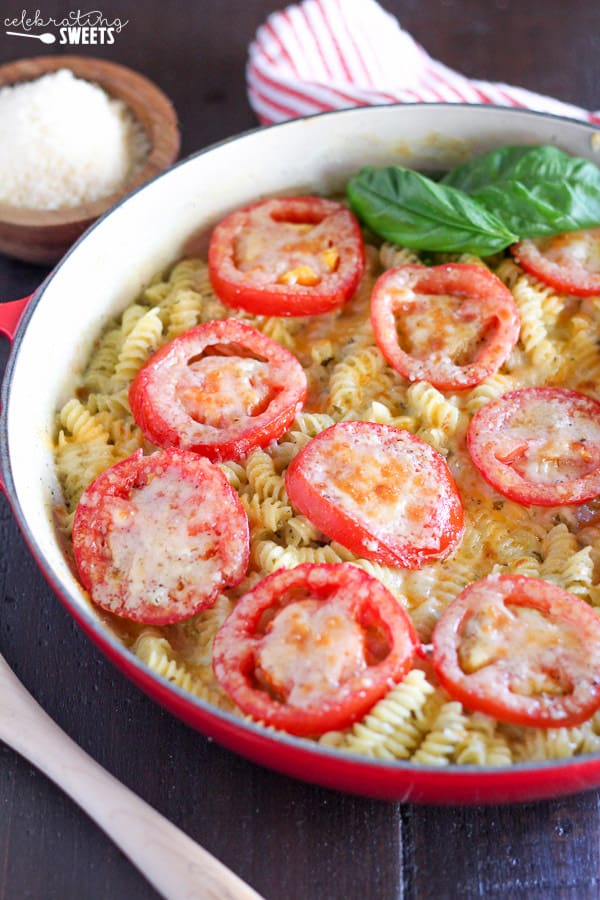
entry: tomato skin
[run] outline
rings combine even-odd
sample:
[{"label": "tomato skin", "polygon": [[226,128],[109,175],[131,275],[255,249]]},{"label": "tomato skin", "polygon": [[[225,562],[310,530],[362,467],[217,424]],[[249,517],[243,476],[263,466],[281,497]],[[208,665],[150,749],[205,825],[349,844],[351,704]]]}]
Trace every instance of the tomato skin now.
[{"label": "tomato skin", "polygon": [[197,454],[176,450],[160,450],[146,457],[141,450],[101,473],[84,492],[77,507],[73,529],[73,549],[81,581],[95,603],[116,615],[135,621],[156,625],[170,624],[189,617],[214,603],[223,588],[236,586],[245,575],[249,557],[249,530],[247,517],[239,498],[219,468]]},{"label": "tomato skin", "polygon": [[[287,350],[246,323],[233,319],[206,322],[189,330],[161,348],[146,362],[130,386],[129,401],[134,418],[148,440],[158,447],[188,449],[205,456],[214,462],[241,459],[257,447],[263,447],[284,433],[304,404],[307,390],[306,376],[298,360]],[[216,362],[225,375],[235,364],[246,365],[251,358],[262,368],[258,375],[259,384],[266,392],[266,408],[248,412],[243,405],[243,388],[252,389],[254,376],[233,375],[219,394],[222,406],[215,411],[215,393],[208,380],[215,372],[201,373],[194,382],[193,367]],[[212,415],[222,415],[224,423],[215,425],[201,421],[202,403],[207,404]],[[186,406],[186,394],[193,395],[195,389],[200,392],[199,412]],[[211,355],[211,350],[230,346],[232,355]],[[227,416],[226,403],[232,404],[233,412]]]},{"label": "tomato skin", "polygon": [[[353,294],[364,272],[365,252],[360,225],[352,212],[337,202],[319,197],[299,196],[278,198],[258,202],[231,213],[215,227],[210,242],[208,259],[211,282],[219,298],[229,306],[262,315],[293,316],[309,316],[328,312],[344,304]],[[254,257],[246,261],[239,258],[238,244],[247,234],[265,235],[264,246],[256,256],[256,267],[249,267]],[[292,278],[286,284],[285,277],[307,266],[319,279],[313,284],[303,284]],[[311,226],[310,236],[294,233],[294,226]],[[323,262],[328,252],[335,254],[330,261],[335,266],[331,272]],[[314,249],[306,245],[316,241]]]},{"label": "tomato skin", "polygon": [[[534,387],[514,390],[481,407],[473,417],[467,433],[467,444],[472,460],[482,475],[497,491],[523,505],[543,506],[578,505],[600,495],[600,402],[591,397],[569,389],[554,387]],[[533,460],[533,467],[543,473],[537,481],[527,476],[528,459]],[[555,462],[556,478],[550,481],[545,474],[548,460]],[[564,475],[568,464],[574,469],[572,478]]]},{"label": "tomato skin", "polygon": [[[589,296],[600,294],[600,228],[593,228],[542,238],[525,239],[512,246],[510,250],[518,264],[527,272],[559,292],[579,296]],[[587,263],[579,257],[586,253],[595,263]]]},{"label": "tomato skin", "polygon": [[[511,293],[497,276],[481,265],[453,263],[430,267],[412,264],[388,270],[381,275],[374,286],[371,302],[371,321],[378,346],[390,365],[401,375],[410,381],[426,380],[440,390],[463,390],[474,386],[490,375],[495,373],[508,358],[518,339],[520,327],[519,312]],[[418,317],[417,330],[423,330],[428,320],[433,323],[427,347],[417,356],[402,349],[398,336],[397,317],[399,322],[411,312]],[[474,343],[473,358],[464,364],[454,362],[448,344],[453,335],[459,337],[461,329],[470,328],[467,343]],[[460,300],[460,306],[456,310],[447,302],[451,314],[440,322],[444,304],[431,303],[428,298],[441,295]],[[477,333],[473,331],[473,322],[480,324]],[[465,348],[459,347],[458,352],[463,353]]]},{"label": "tomato skin", "polygon": [[[356,554],[383,564],[405,568],[420,568],[431,559],[443,559],[453,551],[463,535],[463,511],[459,493],[445,461],[430,445],[410,433],[391,426],[355,421],[334,424],[312,439],[292,461],[286,473],[286,489],[292,504],[329,537]],[[383,509],[386,522],[380,527],[378,513]]]},{"label": "tomato skin", "polygon": [[[386,587],[363,570],[349,563],[302,564],[291,569],[280,569],[264,578],[241,599],[217,634],[214,642],[213,665],[216,678],[224,689],[247,715],[298,736],[316,736],[330,730],[345,728],[362,717],[393,685],[404,678],[420,645],[412,621]],[[270,630],[283,610],[306,599],[317,606],[330,604],[331,616],[345,616],[360,629],[364,639],[363,666],[304,703],[290,703],[291,692],[285,697],[275,697],[261,684],[257,674]],[[288,657],[303,655],[302,635],[289,632],[284,650]],[[373,632],[377,632],[378,653],[369,663],[367,659]],[[326,640],[327,632],[317,636],[317,642]],[[261,625],[269,617],[269,625]]]},{"label": "tomato skin", "polygon": [[[439,681],[449,694],[469,709],[482,712],[504,722],[535,727],[573,727],[585,721],[600,707],[600,620],[591,607],[578,597],[550,583],[520,575],[493,575],[471,584],[444,611],[433,632],[433,665]],[[565,629],[565,640],[555,637],[553,643],[544,644],[535,626],[527,630],[524,639],[529,656],[521,660],[518,632],[514,641],[508,639],[504,654],[499,652],[496,639],[484,663],[467,672],[460,658],[461,641],[468,632],[469,622],[478,615],[488,613],[488,633],[479,627],[480,642],[505,625],[520,609],[536,616],[535,623],[541,622],[538,612],[555,627]],[[565,692],[555,694],[538,690],[528,694],[519,689],[525,680],[549,676],[566,688]]]}]

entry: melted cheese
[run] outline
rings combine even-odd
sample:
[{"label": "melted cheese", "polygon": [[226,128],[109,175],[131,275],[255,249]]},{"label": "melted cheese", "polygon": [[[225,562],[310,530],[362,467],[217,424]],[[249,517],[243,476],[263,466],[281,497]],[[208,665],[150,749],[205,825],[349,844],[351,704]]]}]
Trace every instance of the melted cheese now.
[{"label": "melted cheese", "polygon": [[[579,478],[597,469],[600,462],[600,429],[596,421],[588,415],[582,414],[573,406],[559,400],[530,402],[508,422],[502,432],[502,439],[495,454],[500,461],[508,465],[527,481],[544,484],[553,484]],[[495,441],[495,436],[491,435],[490,440]]]},{"label": "melted cheese", "polygon": [[574,265],[600,273],[600,229],[591,229],[587,231],[578,231],[550,237],[546,239],[538,239],[536,243],[544,254],[554,263],[568,271]]},{"label": "melted cheese", "polygon": [[520,585],[511,580],[492,576],[471,586],[468,596],[455,607],[455,617],[441,622],[440,646],[458,641],[456,664],[447,657],[449,668],[460,681],[465,675],[472,697],[482,697],[492,704],[496,696],[500,704],[506,701],[515,714],[530,716],[542,715],[547,723],[564,718],[565,711],[576,714],[597,698],[597,661],[589,646],[597,646],[598,624],[596,617],[585,609],[576,611],[570,618],[568,594],[553,607],[554,600],[549,599],[541,582],[538,589],[534,580],[527,580]]},{"label": "melted cheese", "polygon": [[289,705],[300,708],[322,701],[323,697],[366,668],[363,629],[353,620],[349,619],[343,605],[334,599],[325,603],[312,598],[288,604],[272,620],[257,655],[258,676],[276,693],[284,697]]},{"label": "melted cheese", "polygon": [[193,362],[184,368],[176,388],[176,394],[182,406],[195,422],[218,428],[225,428],[258,414],[267,407],[274,394],[269,382],[269,365],[259,360],[248,358],[209,356]]},{"label": "melted cheese", "polygon": [[429,367],[433,363],[444,372],[449,361],[454,365],[463,365],[476,359],[478,348],[483,344],[488,326],[487,322],[481,320],[473,300],[450,295],[421,295],[413,302],[402,302],[402,293],[412,300],[415,295],[408,291],[399,291],[394,305],[399,343],[402,349],[412,357],[426,361]]},{"label": "melted cheese", "polygon": [[321,495],[365,527],[373,537],[387,545],[405,541],[422,548],[436,546],[451,496],[449,485],[441,479],[432,477],[430,467],[433,461],[434,452],[430,447],[415,443],[398,432],[395,442],[383,441],[378,429],[365,429],[358,435],[344,431],[328,439],[325,445],[316,444],[306,453],[303,466],[306,479]]},{"label": "melted cheese", "polygon": [[134,490],[128,500],[113,497],[104,499],[111,517],[106,540],[113,561],[105,579],[94,586],[94,599],[104,606],[118,608],[125,592],[129,608],[134,611],[137,605],[151,603],[158,607],[167,607],[175,600],[184,599],[200,585],[207,596],[221,584],[223,559],[215,550],[215,534],[203,525],[217,518],[218,509],[212,509],[209,497],[199,509],[198,487],[180,479],[177,470],[168,469],[140,489]]},{"label": "melted cheese", "polygon": [[[589,667],[576,663],[585,653],[580,631],[569,623],[528,607],[493,604],[468,619],[461,636],[459,659],[463,670],[470,674],[492,665],[500,665],[505,671],[511,692],[525,696],[554,695],[567,695],[573,691],[573,674],[585,675]],[[575,671],[560,666],[560,659],[566,655],[575,661]]]},{"label": "melted cheese", "polygon": [[[259,226],[240,233],[235,242],[234,257],[236,266],[240,272],[251,272],[258,280],[275,281],[282,283],[318,284],[324,275],[329,275],[335,268],[339,260],[339,251],[332,246],[330,225],[286,222],[263,216]],[[294,273],[310,272],[310,281],[294,277]]]}]

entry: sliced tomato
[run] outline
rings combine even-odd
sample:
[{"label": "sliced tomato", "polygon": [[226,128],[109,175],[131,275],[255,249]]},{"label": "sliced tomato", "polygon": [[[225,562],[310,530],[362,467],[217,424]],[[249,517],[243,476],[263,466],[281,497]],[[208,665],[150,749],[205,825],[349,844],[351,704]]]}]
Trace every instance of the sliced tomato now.
[{"label": "sliced tomato", "polygon": [[315,736],[331,730],[347,727],[360,718],[396,683],[401,681],[410,668],[419,642],[410,619],[390,592],[378,581],[356,566],[341,564],[304,564],[288,570],[281,569],[263,579],[241,599],[215,637],[213,655],[213,667],[217,680],[244,713],[277,728],[302,736]]},{"label": "sliced tomato", "polygon": [[337,202],[317,197],[300,196],[276,198],[256,203],[230,214],[214,229],[209,246],[209,271],[214,290],[225,304],[258,314],[284,316],[307,316],[327,312],[345,303],[356,289],[364,271],[365,251],[359,223],[352,212]]},{"label": "sliced tomato", "polygon": [[497,371],[508,358],[518,339],[520,327],[519,312],[511,293],[498,278],[484,266],[457,263],[430,267],[407,265],[385,271],[374,285],[371,301],[371,319],[376,341],[383,355],[396,371],[411,382],[425,380],[441,390],[465,389],[473,386]]},{"label": "sliced tomato", "polygon": [[444,611],[433,632],[433,665],[440,682],[452,697],[462,702],[467,708],[483,712],[501,721],[527,726],[548,727],[574,727],[589,718],[600,706],[600,620],[594,610],[578,597],[540,579],[511,575],[494,575],[470,584]]},{"label": "sliced tomato", "polygon": [[82,495],[75,516],[73,531],[73,547],[81,581],[95,603],[114,614],[139,622],[161,625],[182,620],[213,604],[222,589],[237,584],[245,576],[249,555],[249,533],[247,517],[239,499],[218,467],[197,454],[176,450],[158,451],[147,457],[139,452],[103,472]]},{"label": "sliced tomato", "polygon": [[444,458],[428,444],[410,433],[390,426],[356,421],[334,424],[311,440],[292,461],[286,473],[286,488],[292,504],[330,538],[357,554],[384,564],[409,568],[421,568],[428,560],[446,558],[454,548],[463,534],[463,508],[456,486]]},{"label": "sliced tomato", "polygon": [[512,391],[481,407],[471,421],[467,436],[468,448],[473,461],[485,479],[500,493],[524,505],[550,506],[583,503],[600,494],[600,402],[579,392],[557,387],[532,387]]},{"label": "sliced tomato", "polygon": [[264,446],[284,433],[304,404],[307,388],[306,376],[298,360],[287,350],[246,323],[233,319],[225,319],[202,324],[179,336],[156,352],[141,369],[130,386],[129,397],[132,414],[148,440],[158,446],[189,449],[206,456],[213,461],[240,459],[257,447]]},{"label": "sliced tomato", "polygon": [[586,296],[600,294],[600,227],[547,237],[522,240],[510,248],[518,264],[529,273],[560,292],[573,295]]}]

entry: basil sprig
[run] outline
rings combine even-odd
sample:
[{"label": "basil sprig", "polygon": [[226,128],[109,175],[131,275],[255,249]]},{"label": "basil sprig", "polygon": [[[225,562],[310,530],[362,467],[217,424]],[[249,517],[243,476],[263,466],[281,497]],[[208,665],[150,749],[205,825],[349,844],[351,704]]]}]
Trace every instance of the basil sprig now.
[{"label": "basil sprig", "polygon": [[372,231],[389,241],[421,250],[455,252],[467,251],[488,255],[500,250],[517,240],[516,235],[506,228],[497,217],[463,191],[440,184],[412,170],[397,167],[375,168],[365,167],[349,181],[347,192],[353,209]]},{"label": "basil sprig", "polygon": [[501,218],[507,227],[519,234],[520,238],[544,236],[600,225],[600,169],[590,161],[570,155],[552,146],[501,147],[474,159],[450,172],[442,179],[442,183],[464,191]]},{"label": "basil sprig", "polygon": [[400,167],[365,168],[349,181],[348,194],[353,209],[368,227],[383,238],[416,249],[446,252],[470,252],[484,256],[498,251],[521,238],[544,236],[600,225],[600,169],[589,161],[569,155],[552,146],[506,146],[477,157],[453,170],[437,182],[411,170]]}]

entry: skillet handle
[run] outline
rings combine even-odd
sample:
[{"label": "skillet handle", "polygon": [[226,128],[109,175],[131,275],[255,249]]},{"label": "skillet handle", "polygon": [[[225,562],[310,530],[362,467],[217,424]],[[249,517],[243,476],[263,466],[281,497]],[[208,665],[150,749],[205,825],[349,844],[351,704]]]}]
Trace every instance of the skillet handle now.
[{"label": "skillet handle", "polygon": [[25,310],[32,298],[33,294],[21,299],[0,304],[0,333],[5,334],[12,343],[16,333],[18,325]]},{"label": "skillet handle", "polygon": [[[0,334],[4,334],[12,344],[20,321],[24,312],[32,298],[33,294],[18,300],[0,303]],[[0,471],[0,493],[6,493],[5,488]]]}]

